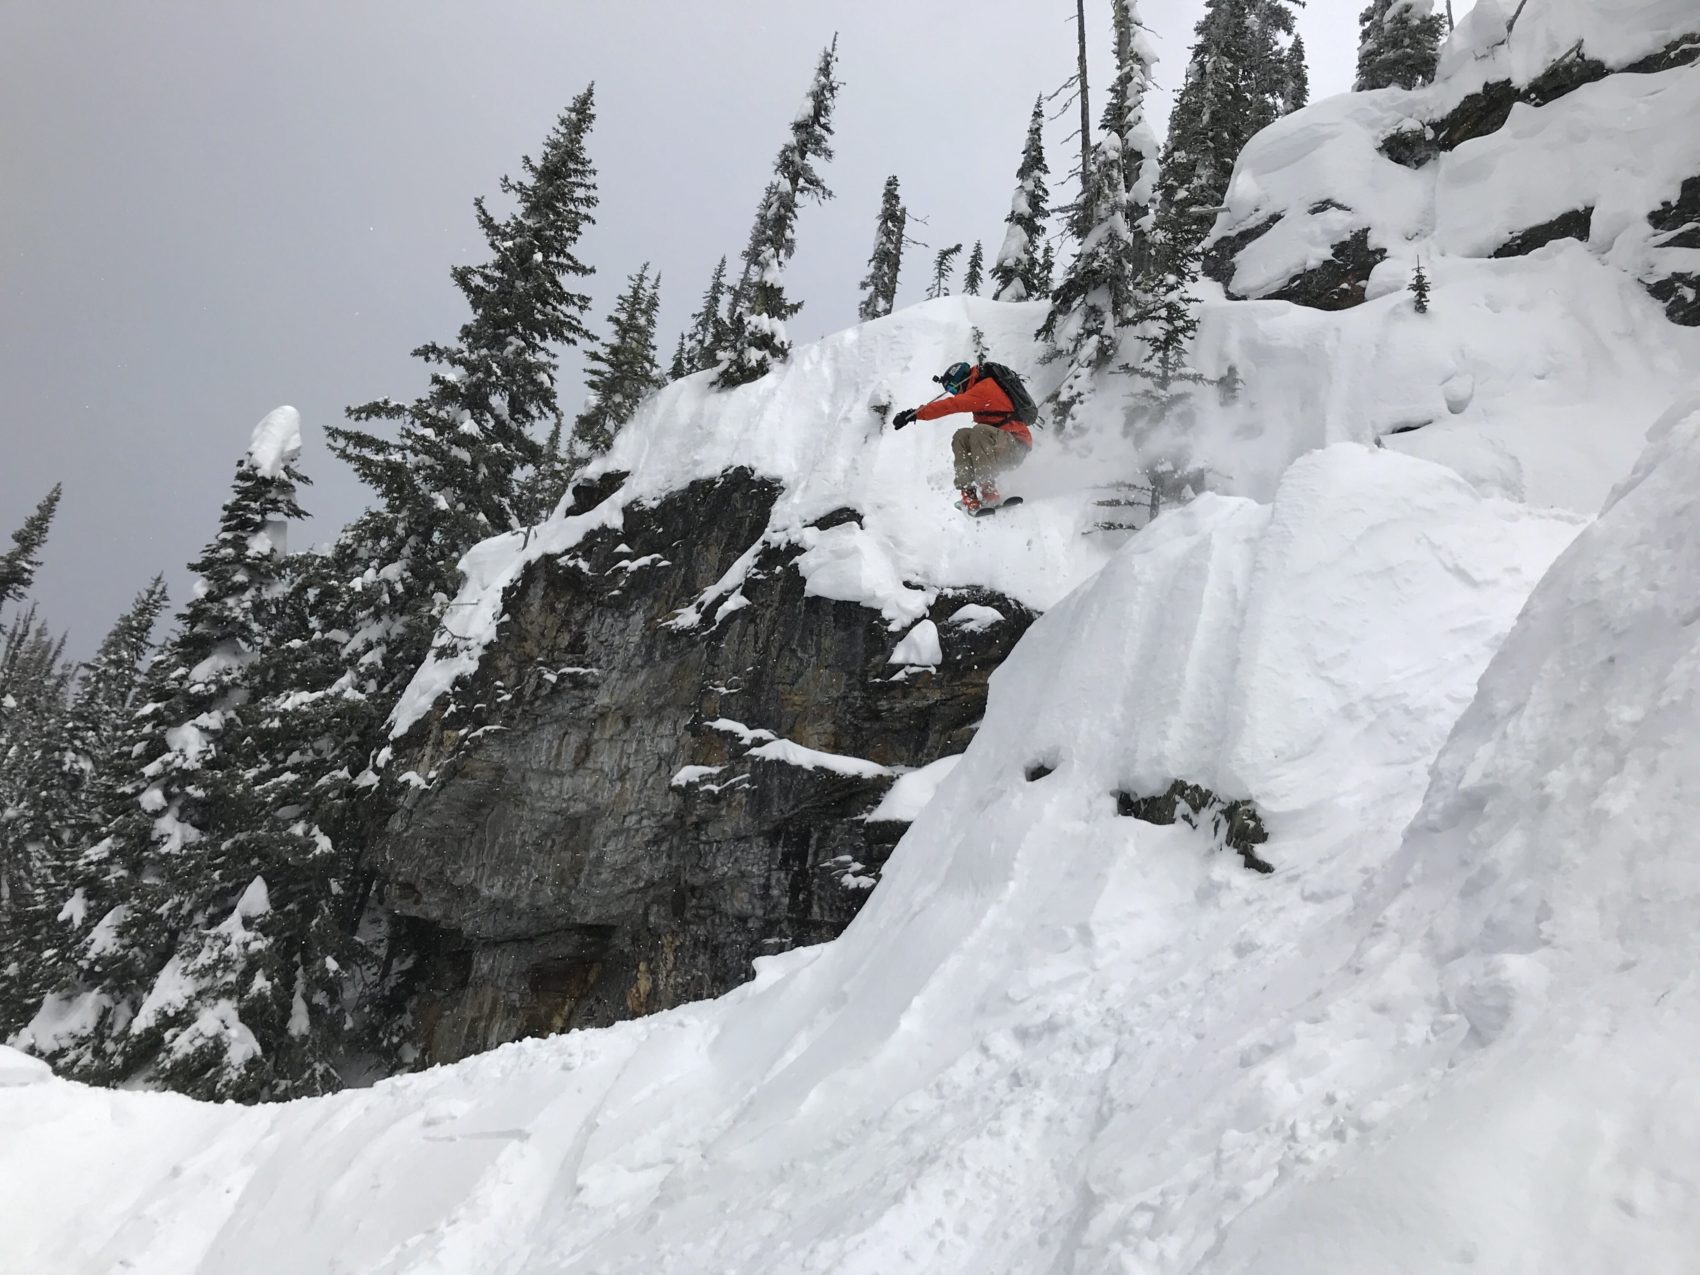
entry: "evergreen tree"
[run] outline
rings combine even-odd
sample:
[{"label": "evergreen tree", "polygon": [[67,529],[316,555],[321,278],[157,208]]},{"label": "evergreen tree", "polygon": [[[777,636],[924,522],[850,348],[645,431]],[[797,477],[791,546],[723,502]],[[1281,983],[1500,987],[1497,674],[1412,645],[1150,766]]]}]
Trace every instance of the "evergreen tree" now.
[{"label": "evergreen tree", "polygon": [[[274,609],[286,547],[287,520],[304,516],[296,502],[299,423],[293,408],[270,413],[256,429],[221,515],[219,532],[192,566],[199,580],[175,634],[149,668],[115,753],[116,771],[105,783],[104,836],[79,859],[77,888],[58,914],[77,932],[98,916],[66,956],[68,978],[60,993],[82,1006],[75,1025],[36,1045],[72,1075],[106,1082],[142,1072],[207,1096],[251,1096],[247,1078],[261,1055],[248,1016],[263,1020],[271,988],[234,964],[242,954],[215,937],[240,900],[253,916],[251,865],[234,847],[249,822],[240,760],[250,749],[245,723],[255,688],[250,671],[275,634]],[[185,959],[210,945],[222,954],[216,960]]]},{"label": "evergreen tree", "polygon": [[563,423],[558,415],[552,423],[534,467],[519,481],[515,501],[517,511],[527,525],[535,525],[548,517],[562,494],[570,483],[573,472],[563,444]]},{"label": "evergreen tree", "polygon": [[886,180],[868,273],[859,286],[865,291],[857,313],[861,320],[868,321],[889,315],[894,308],[900,273],[908,214],[900,199],[898,179],[894,174]]},{"label": "evergreen tree", "polygon": [[674,381],[682,379],[691,373],[686,358],[686,334],[681,331],[668,369],[668,381]]},{"label": "evergreen tree", "polygon": [[765,192],[743,258],[743,277],[733,299],[728,346],[715,383],[723,389],[745,384],[765,375],[775,363],[787,360],[791,346],[784,324],[801,309],[801,303],[789,301],[784,288],[784,268],[795,253],[795,231],[800,202],[804,197],[824,201],[832,196],[816,170],[816,162],[831,159],[832,109],[840,83],[834,79],[837,37],[821,54],[807,97],[792,123],[791,138],[781,150],[775,164],[775,176]]},{"label": "evergreen tree", "polygon": [[969,257],[964,280],[963,290],[966,295],[980,296],[984,281],[984,257],[983,244],[977,240]]},{"label": "evergreen tree", "polygon": [[1034,291],[1035,296],[1046,296],[1055,288],[1055,246],[1047,239],[1037,266],[1033,273]]},{"label": "evergreen tree", "polygon": [[597,199],[585,145],[594,118],[593,89],[586,89],[556,123],[539,161],[522,160],[525,179],[502,178],[501,190],[515,198],[516,211],[498,220],[478,198],[474,212],[493,256],[484,265],[455,267],[450,275],[473,311],[453,345],[430,343],[413,351],[416,357],[447,370],[432,375],[429,390],[409,405],[381,399],[349,410],[351,420],[398,422],[396,440],[347,427],[330,429],[334,449],[378,493],[397,524],[394,537],[402,571],[428,593],[451,584],[453,564],[471,543],[521,524],[512,503],[517,473],[538,460],[541,450],[528,431],[558,413],[554,383],[558,345],[576,345],[590,337],[583,320],[591,298],[568,290],[566,280],[592,273],[573,253]]},{"label": "evergreen tree", "polygon": [[1223,202],[1234,163],[1248,139],[1283,114],[1293,93],[1287,52],[1279,40],[1294,28],[1289,0],[1206,0],[1206,12],[1195,28],[1197,37],[1185,79],[1173,110],[1159,178],[1159,231],[1178,250],[1198,245],[1208,233],[1213,216]]},{"label": "evergreen tree", "polygon": [[[110,747],[110,742],[125,722],[148,655],[153,648],[152,633],[169,599],[163,575],[156,575],[109,630],[93,657],[80,671],[68,721],[68,750],[62,759],[78,790],[86,787]],[[80,830],[86,830],[86,820],[74,820]]]},{"label": "evergreen tree", "polygon": [[1119,136],[1108,132],[1094,150],[1082,197],[1092,212],[1093,226],[1052,297],[1052,305],[1037,335],[1070,361],[1070,370],[1058,392],[1059,428],[1065,428],[1091,393],[1094,374],[1115,364],[1122,329],[1134,322],[1136,305],[1132,231],[1128,219],[1129,198],[1124,187]]},{"label": "evergreen tree", "polygon": [[684,339],[684,363],[690,373],[705,371],[717,366],[725,345],[726,329],[723,307],[726,297],[725,278],[728,260],[723,255],[717,264],[699,309],[693,317]]},{"label": "evergreen tree", "polygon": [[601,347],[586,355],[591,369],[587,378],[587,400],[573,427],[571,457],[578,465],[609,450],[618,431],[632,416],[644,397],[661,385],[654,340],[659,300],[659,279],[649,281],[647,263],[630,279],[608,320],[610,333]]},{"label": "evergreen tree", "polygon": [[[66,714],[70,671],[62,661],[64,637],[52,635],[33,607],[16,617],[0,637],[0,931],[14,931],[21,911],[29,904],[43,853],[52,834],[51,817],[59,750]],[[0,970],[6,965],[0,948]]]},{"label": "evergreen tree", "polygon": [[1297,39],[1295,14],[1288,4],[1301,5],[1303,0],[1258,0],[1253,9],[1253,58],[1255,90],[1254,101],[1260,119],[1259,130],[1293,110],[1291,103],[1295,88],[1292,77],[1291,42]]},{"label": "evergreen tree", "polygon": [[[315,880],[354,896],[361,894],[332,874],[358,862],[394,812],[399,790],[386,773],[389,715],[428,651],[458,587],[457,561],[477,542],[534,514],[538,477],[522,489],[519,479],[546,457],[531,432],[561,417],[556,395],[557,347],[585,341],[589,297],[569,290],[568,281],[591,273],[573,253],[597,200],[587,144],[594,117],[593,89],[585,89],[561,116],[537,160],[523,160],[524,178],[501,183],[515,206],[500,220],[475,206],[492,255],[486,264],[451,272],[471,311],[453,346],[421,346],[419,358],[447,366],[410,405],[381,401],[350,410],[351,419],[400,421],[395,441],[350,428],[331,431],[334,447],[378,494],[382,503],[353,522],[333,544],[322,574],[335,576],[335,588],[303,586],[310,641],[293,685],[277,699],[274,738],[332,741],[340,751],[333,762],[314,754],[314,765],[278,772],[263,787],[277,820],[299,846],[331,845],[312,860]],[[384,955],[387,969],[406,968],[409,955],[393,950]],[[219,923],[233,915],[234,896]]]},{"label": "evergreen tree", "polygon": [[0,738],[0,862],[21,868],[10,882],[0,882],[0,976],[0,1039],[23,1026],[48,990],[42,975],[50,963],[43,955],[54,936],[53,922],[75,885],[75,847],[96,838],[98,811],[96,773],[115,766],[114,740],[120,736],[166,594],[162,577],[156,577],[106,635],[92,661],[82,667],[69,705],[65,704],[63,670],[51,682],[38,670],[28,676],[31,688],[46,688],[54,711],[35,715],[27,741]]},{"label": "evergreen tree", "polygon": [[[1116,38],[1117,73],[1111,84],[1101,126],[1104,135],[1113,135],[1119,144],[1123,211],[1129,230],[1130,270],[1135,279],[1146,273],[1149,253],[1147,245],[1159,163],[1159,147],[1146,115],[1146,94],[1152,87],[1151,69],[1157,60],[1138,15],[1136,0],[1113,0],[1113,22]],[[1090,219],[1093,226],[1102,222],[1102,210],[1095,210]]]},{"label": "evergreen tree", "polygon": [[1146,351],[1139,371],[1155,389],[1146,391],[1144,398],[1160,407],[1168,405],[1176,384],[1201,380],[1187,365],[1187,352],[1198,328],[1197,299],[1191,291],[1199,276],[1199,252],[1197,246],[1184,240],[1171,241],[1159,236],[1153,246],[1154,266],[1140,319],[1139,338]]},{"label": "evergreen tree", "polygon": [[1421,314],[1429,313],[1430,282],[1419,259],[1416,265],[1413,277],[1407,289],[1414,294],[1416,311]]},{"label": "evergreen tree", "polygon": [[1439,48],[1447,32],[1446,18],[1433,11],[1432,0],[1373,0],[1360,14],[1360,38],[1354,92],[1396,86],[1410,90],[1433,81],[1438,62]]},{"label": "evergreen tree", "polygon": [[30,587],[40,563],[40,551],[45,542],[61,496],[62,486],[56,484],[12,537],[14,548],[0,557],[0,606],[24,596]]},{"label": "evergreen tree", "polygon": [[994,300],[1020,301],[1045,295],[1049,290],[1048,272],[1044,272],[1038,256],[1044,236],[1044,224],[1049,214],[1048,202],[1049,196],[1045,181],[1048,170],[1044,156],[1042,132],[1044,122],[1043,97],[1035,102],[1016,178],[1017,183],[1006,222],[1008,230],[993,266]]},{"label": "evergreen tree", "polygon": [[954,271],[954,263],[964,247],[960,242],[950,247],[942,249],[935,255],[932,278],[927,295],[929,299],[938,299],[949,294],[950,290],[949,284]]},{"label": "evergreen tree", "polygon": [[1058,391],[1059,425],[1065,428],[1091,393],[1097,374],[1117,365],[1123,331],[1134,322],[1139,308],[1138,281],[1148,266],[1148,214],[1155,184],[1156,142],[1145,119],[1144,100],[1151,83],[1152,56],[1138,20],[1134,0],[1114,0],[1113,13],[1117,42],[1117,71],[1107,97],[1101,138],[1092,152],[1082,186],[1079,223],[1085,232],[1073,261],[1052,294],[1052,305],[1037,337],[1054,345],[1056,357],[1068,357],[1071,367]]},{"label": "evergreen tree", "polygon": [[1309,85],[1305,46],[1301,35],[1295,34],[1287,55],[1287,76],[1288,92],[1286,106],[1287,113],[1299,110],[1309,103]]},{"label": "evergreen tree", "polygon": [[[220,1096],[282,1098],[326,1092],[341,1086],[337,1065],[355,1049],[369,1053],[379,1020],[383,950],[360,931],[375,876],[361,861],[359,801],[350,799],[346,759],[361,746],[364,715],[336,682],[348,622],[359,615],[359,600],[347,586],[343,567],[334,553],[297,555],[285,564],[282,592],[272,615],[278,639],[253,672],[254,697],[246,711],[248,749],[235,760],[243,782],[221,851],[240,864],[249,884],[218,925],[199,930],[174,953],[182,970],[208,979],[200,998],[215,1005],[234,989],[252,989],[239,1003],[243,1023],[254,1036],[260,1052],[239,1075],[178,1072],[179,1086]],[[327,790],[343,794],[339,801],[313,800]],[[327,689],[303,694],[302,686]]]}]

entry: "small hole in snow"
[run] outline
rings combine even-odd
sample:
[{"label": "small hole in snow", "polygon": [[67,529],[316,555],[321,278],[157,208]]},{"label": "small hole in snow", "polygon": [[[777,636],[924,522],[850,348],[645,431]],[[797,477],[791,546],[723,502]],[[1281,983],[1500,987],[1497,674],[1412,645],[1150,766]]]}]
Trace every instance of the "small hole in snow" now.
[{"label": "small hole in snow", "polygon": [[1030,764],[1026,770],[1025,774],[1027,782],[1033,782],[1043,778],[1053,773],[1055,766],[1040,762]]}]

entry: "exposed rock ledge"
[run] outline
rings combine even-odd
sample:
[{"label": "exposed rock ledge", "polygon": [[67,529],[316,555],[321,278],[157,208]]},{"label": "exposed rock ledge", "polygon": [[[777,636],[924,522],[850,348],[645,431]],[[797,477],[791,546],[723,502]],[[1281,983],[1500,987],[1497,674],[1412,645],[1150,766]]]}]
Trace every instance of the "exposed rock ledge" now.
[{"label": "exposed rock ledge", "polygon": [[[418,1040],[429,1061],[446,1061],[522,1036],[606,1024],[722,993],[750,977],[752,958],[835,937],[859,909],[904,825],[863,820],[899,771],[963,750],[984,710],[987,678],[1034,618],[1020,603],[976,591],[939,595],[929,613],[943,636],[940,665],[906,670],[887,663],[899,638],[873,610],[806,594],[793,546],[765,547],[741,590],[745,604],[689,630],[667,626],[766,532],[778,487],[739,469],[628,511],[619,529],[596,533],[565,558],[537,561],[509,593],[505,624],[474,680],[401,742],[395,764],[426,778],[393,822],[378,851],[392,908],[426,931],[431,957]],[[953,625],[949,619],[967,604],[996,608],[1002,621]],[[860,517],[841,509],[822,525]]]}]

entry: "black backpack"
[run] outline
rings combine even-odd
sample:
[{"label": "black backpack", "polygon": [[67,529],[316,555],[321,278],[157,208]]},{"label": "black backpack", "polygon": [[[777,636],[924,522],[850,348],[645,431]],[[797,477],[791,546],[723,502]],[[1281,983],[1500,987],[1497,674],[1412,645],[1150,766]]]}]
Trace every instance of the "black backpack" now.
[{"label": "black backpack", "polygon": [[1037,406],[1018,374],[1002,363],[986,361],[979,365],[980,375],[994,381],[1009,398],[1013,408],[1010,419],[1029,425],[1037,425]]}]

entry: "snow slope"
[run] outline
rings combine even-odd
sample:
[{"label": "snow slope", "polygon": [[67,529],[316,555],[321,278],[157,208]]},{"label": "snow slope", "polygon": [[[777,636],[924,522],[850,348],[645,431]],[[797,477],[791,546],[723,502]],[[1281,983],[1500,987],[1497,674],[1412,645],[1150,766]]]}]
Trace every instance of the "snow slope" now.
[{"label": "snow slope", "polygon": [[[167,1095],[103,1093],[40,1077],[0,1093],[0,1165],[31,1165],[0,1198],[0,1219],[19,1269],[454,1271],[830,1272],[1218,1269],[1237,1234],[1395,1120],[1436,1101],[1446,1072],[1487,1053],[1432,970],[1404,969],[1404,947],[1432,929],[1431,891],[1464,917],[1468,855],[1429,853],[1447,880],[1402,887],[1388,871],[1433,757],[1537,578],[1578,532],[1578,519],[1479,495],[1442,466],[1345,444],[1294,464],[1270,506],[1210,495],[1154,525],[1036,626],[996,675],[986,724],[911,828],[860,918],[838,942],[763,962],[756,981],[725,998],[610,1029],[512,1045],[463,1064],[321,1100],[255,1110],[199,1106]],[[1118,817],[1113,792],[1159,789],[1177,775],[1259,803],[1270,826],[1274,876],[1250,874],[1203,833]]]}]

